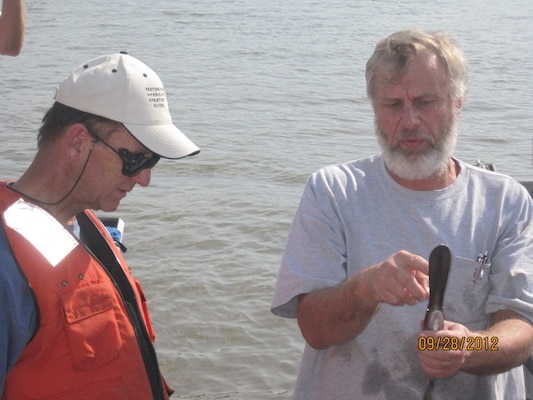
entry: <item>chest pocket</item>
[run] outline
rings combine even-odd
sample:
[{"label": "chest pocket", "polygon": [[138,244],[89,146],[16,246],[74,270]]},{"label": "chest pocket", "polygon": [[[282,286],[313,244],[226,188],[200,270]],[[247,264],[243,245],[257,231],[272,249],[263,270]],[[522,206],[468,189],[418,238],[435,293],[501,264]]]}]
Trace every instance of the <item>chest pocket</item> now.
[{"label": "chest pocket", "polygon": [[485,312],[485,308],[490,289],[490,282],[489,278],[491,265],[489,263],[481,264],[477,261],[469,259],[453,256],[444,299],[444,313],[446,319],[452,321],[464,324],[469,326],[469,328],[482,329],[486,327],[490,316]]},{"label": "chest pocket", "polygon": [[122,346],[118,326],[113,309],[114,301],[109,289],[103,283],[96,283],[84,288],[78,289],[63,296],[63,306],[67,329],[67,336],[75,368],[83,370],[101,367],[115,358],[118,354]]}]

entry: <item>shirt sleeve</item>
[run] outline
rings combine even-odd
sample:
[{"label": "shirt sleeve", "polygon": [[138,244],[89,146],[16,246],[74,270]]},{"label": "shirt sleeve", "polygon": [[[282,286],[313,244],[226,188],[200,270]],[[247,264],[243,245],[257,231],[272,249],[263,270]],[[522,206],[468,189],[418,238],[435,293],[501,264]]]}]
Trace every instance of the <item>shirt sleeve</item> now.
[{"label": "shirt sleeve", "polygon": [[18,359],[25,346],[35,333],[37,326],[37,313],[31,290],[26,280],[17,266],[7,242],[3,225],[0,222],[0,322],[0,395],[3,391],[5,377]]},{"label": "shirt sleeve", "polygon": [[507,197],[509,201],[503,208],[503,212],[507,217],[507,223],[502,226],[497,248],[492,260],[491,271],[491,292],[487,301],[486,312],[490,314],[503,309],[509,309],[523,316],[533,322],[533,201],[525,189],[516,184],[516,190],[511,192]]},{"label": "shirt sleeve", "polygon": [[346,249],[345,236],[336,201],[331,189],[320,170],[308,179],[304,192],[290,229],[277,280],[271,311],[278,316],[292,318],[296,317],[297,301],[298,295],[308,293],[314,290],[332,287],[346,280]]}]

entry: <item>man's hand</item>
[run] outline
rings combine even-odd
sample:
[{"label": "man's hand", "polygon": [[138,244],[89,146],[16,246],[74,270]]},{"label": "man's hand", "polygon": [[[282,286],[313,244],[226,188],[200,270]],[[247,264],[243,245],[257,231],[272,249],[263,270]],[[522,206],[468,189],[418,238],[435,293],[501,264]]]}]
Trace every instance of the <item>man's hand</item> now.
[{"label": "man's hand", "polygon": [[413,305],[420,301],[427,300],[429,295],[428,282],[428,261],[421,257],[406,251],[399,251],[380,263],[366,268],[360,271],[343,283],[334,287],[314,291],[300,296],[297,314],[298,323],[301,331],[308,344],[316,349],[323,349],[333,345],[340,345],[352,340],[363,331],[378,310],[381,303],[387,303],[393,305]]},{"label": "man's hand", "polygon": [[469,340],[466,338],[473,338],[475,335],[464,326],[460,324],[448,321],[444,321],[444,329],[437,331],[421,331],[417,345],[417,354],[422,368],[427,375],[436,378],[447,378],[453,376],[460,370],[469,354],[468,349]]},{"label": "man's hand", "polygon": [[533,323],[524,317],[510,310],[501,310],[492,314],[490,325],[486,330],[473,332],[461,324],[448,321],[444,321],[444,329],[439,331],[421,331],[418,339],[417,354],[421,365],[425,373],[436,378],[447,378],[461,370],[472,374],[483,375],[502,373],[523,364],[533,352]]},{"label": "man's hand", "polygon": [[413,305],[420,301],[427,300],[429,296],[428,261],[417,255],[405,251],[401,251],[394,254],[381,263],[370,268],[373,270],[373,276],[370,283],[371,293],[375,301],[392,305]]}]

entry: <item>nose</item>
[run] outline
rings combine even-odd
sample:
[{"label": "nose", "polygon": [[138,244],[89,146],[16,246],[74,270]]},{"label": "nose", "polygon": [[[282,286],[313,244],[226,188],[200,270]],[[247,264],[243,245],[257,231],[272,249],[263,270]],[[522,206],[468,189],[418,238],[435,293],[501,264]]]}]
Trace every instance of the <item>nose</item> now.
[{"label": "nose", "polygon": [[403,110],[402,121],[405,128],[410,129],[417,127],[420,125],[420,119],[418,111],[416,109],[413,104],[407,103],[406,103]]},{"label": "nose", "polygon": [[151,169],[147,168],[142,170],[137,174],[132,177],[131,179],[139,185],[143,187],[145,187],[149,185],[151,177]]}]

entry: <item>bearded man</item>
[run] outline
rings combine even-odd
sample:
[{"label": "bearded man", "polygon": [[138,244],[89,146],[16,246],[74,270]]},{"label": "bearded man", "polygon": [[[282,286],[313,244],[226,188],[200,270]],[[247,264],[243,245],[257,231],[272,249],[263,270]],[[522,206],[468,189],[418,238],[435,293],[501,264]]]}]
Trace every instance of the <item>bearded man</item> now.
[{"label": "bearded man", "polygon": [[[482,400],[525,399],[523,364],[533,350],[533,202],[525,189],[510,177],[469,165],[453,157],[457,136],[457,127],[467,88],[467,64],[463,53],[452,38],[445,33],[408,30],[394,33],[377,44],[366,68],[367,91],[374,111],[377,139],[381,148],[380,154],[354,161],[322,168],[309,178],[290,230],[277,281],[271,312],[283,317],[296,318],[306,343],[294,394],[296,400],[422,399],[428,384],[428,375],[433,378],[432,399],[477,399]],[[429,298],[428,258],[432,249],[444,243],[451,251],[451,264],[444,300],[442,329],[430,330],[421,328]]]}]

